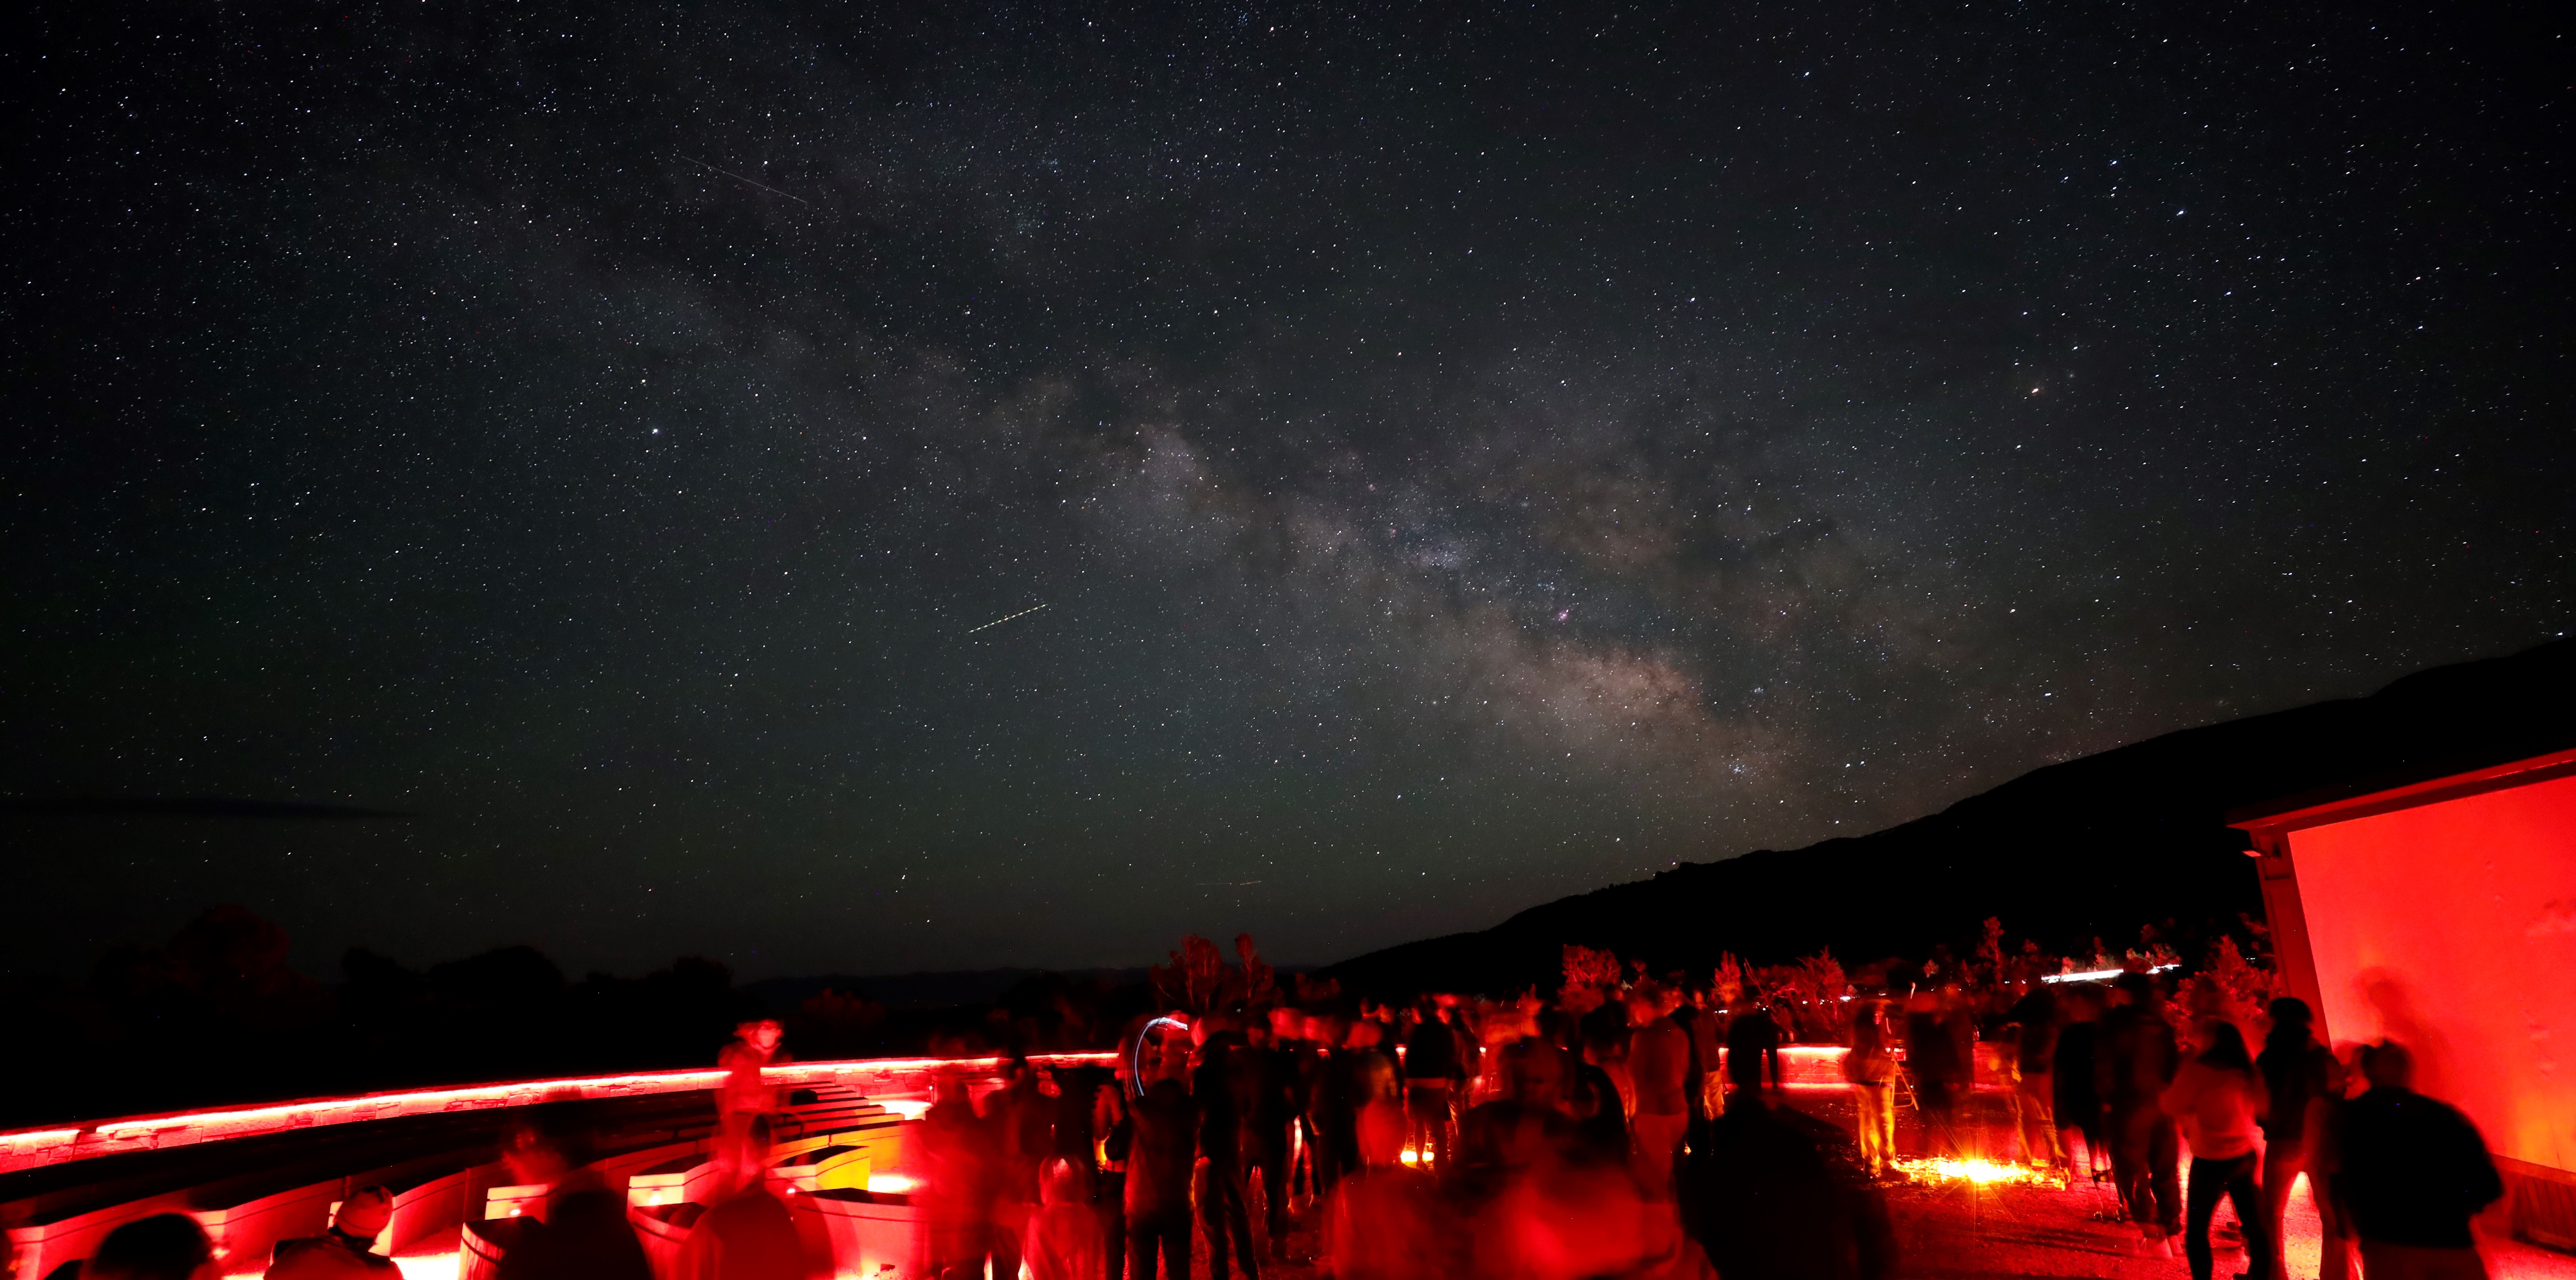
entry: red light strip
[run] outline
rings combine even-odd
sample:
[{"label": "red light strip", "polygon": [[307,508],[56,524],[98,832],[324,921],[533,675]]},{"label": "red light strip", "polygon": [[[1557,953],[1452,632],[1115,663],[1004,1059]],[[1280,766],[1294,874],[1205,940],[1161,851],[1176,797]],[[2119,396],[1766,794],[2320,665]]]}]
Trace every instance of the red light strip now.
[{"label": "red light strip", "polygon": [[[581,1097],[617,1097],[711,1089],[725,1078],[722,1070],[694,1069],[463,1086],[122,1118],[76,1127],[50,1127],[0,1133],[0,1173],[119,1153],[241,1139],[294,1129],[414,1115],[532,1104],[569,1093]],[[911,1092],[926,1087],[927,1081],[895,1082],[886,1077],[945,1069],[997,1072],[1005,1058],[924,1058],[799,1063],[765,1069],[764,1078],[783,1086],[861,1080],[879,1092]],[[1034,1055],[1029,1061],[1047,1066],[1110,1065],[1114,1053]]]}]

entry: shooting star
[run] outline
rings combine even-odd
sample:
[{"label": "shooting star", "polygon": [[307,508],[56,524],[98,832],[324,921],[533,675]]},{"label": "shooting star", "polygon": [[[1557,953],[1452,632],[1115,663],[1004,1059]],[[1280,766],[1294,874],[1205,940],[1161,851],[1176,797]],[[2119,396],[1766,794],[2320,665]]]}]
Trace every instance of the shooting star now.
[{"label": "shooting star", "polygon": [[1034,613],[1050,607],[1050,604],[1042,604],[1002,617],[968,630],[962,635],[970,635]]},{"label": "shooting star", "polygon": [[713,173],[728,177],[762,190],[770,192],[812,207],[812,202],[804,198],[735,173],[721,169],[683,153],[676,153],[682,158]]}]

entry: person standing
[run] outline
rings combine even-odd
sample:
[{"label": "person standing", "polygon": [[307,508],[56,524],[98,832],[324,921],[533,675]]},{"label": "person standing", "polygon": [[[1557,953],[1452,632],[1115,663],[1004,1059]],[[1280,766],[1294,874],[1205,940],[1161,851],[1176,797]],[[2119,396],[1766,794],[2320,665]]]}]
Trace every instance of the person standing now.
[{"label": "person standing", "polygon": [[[2271,1103],[2261,1123],[2265,1138],[2261,1182],[2265,1228],[2272,1247],[2271,1273],[2276,1279],[2287,1276],[2282,1229],[2291,1190],[2299,1174],[2308,1171],[2307,1138],[2312,1103],[2322,1105],[2342,1094],[2342,1071],[2330,1052],[2315,1040],[2311,1030],[2312,1014],[2309,1005],[2293,996],[2274,999],[2268,1009],[2269,1030],[2256,1064]],[[2344,1240],[2332,1221],[2329,1197],[2319,1194],[2317,1181],[2312,1174],[2309,1188],[2325,1229],[2321,1232],[2319,1280],[2346,1280],[2350,1267]]]},{"label": "person standing", "polygon": [[1193,1076],[1193,1102],[1198,1118],[1198,1152],[1204,1159],[1198,1173],[1201,1188],[1197,1198],[1206,1237],[1211,1280],[1227,1280],[1230,1255],[1239,1259],[1246,1280],[1256,1278],[1258,1265],[1250,1229],[1240,1141],[1245,1120],[1235,1090],[1235,1055],[1249,1053],[1244,1034],[1211,1018],[1202,1019],[1195,1029],[1207,1032]]},{"label": "person standing", "polygon": [[1257,1023],[1249,1032],[1255,1043],[1233,1052],[1231,1083],[1242,1128],[1238,1141],[1241,1163],[1240,1181],[1248,1193],[1256,1172],[1262,1191],[1268,1255],[1273,1262],[1284,1258],[1292,1190],[1293,1133],[1297,1122],[1298,1067],[1294,1031],[1299,1020],[1293,1011],[1275,1009],[1266,1029]]},{"label": "person standing", "polygon": [[1447,1235],[1439,1186],[1431,1176],[1400,1162],[1407,1126],[1399,1108],[1381,1102],[1368,1107],[1357,1123],[1364,1164],[1338,1181],[1322,1216],[1322,1253],[1332,1280],[1433,1280],[1457,1274],[1451,1260],[1443,1255]]},{"label": "person standing", "polygon": [[2112,1005],[2102,1020],[2097,1057],[2097,1079],[2104,1104],[2114,1173],[2123,1206],[2140,1230],[2143,1250],[2149,1257],[2171,1257],[2171,1237],[2180,1232],[2182,1219],[2176,1126],[2158,1102],[2178,1067],[2178,1051],[2172,1027],[2157,1009],[2158,993],[2152,976],[2134,971],[2121,974],[2112,991]]},{"label": "person standing", "polygon": [[1780,1029],[1766,1005],[1758,1005],[1734,1016],[1727,1030],[1726,1049],[1727,1075],[1737,1091],[1758,1104],[1766,1079],[1775,1088],[1785,1083],[1780,1073],[1779,1050],[1782,1038]]},{"label": "person standing", "polygon": [[1306,1111],[1310,1128],[1315,1133],[1314,1169],[1315,1195],[1320,1199],[1328,1197],[1337,1178],[1360,1168],[1356,1118],[1354,1059],[1357,1028],[1346,1026],[1340,1018],[1317,1015],[1309,1017],[1305,1036],[1314,1049],[1304,1062],[1306,1074]]},{"label": "person standing", "polygon": [[2016,1074],[2012,1102],[2022,1155],[2025,1162],[2045,1170],[2064,1164],[2064,1149],[2058,1140],[2053,1111],[2054,1095],[2053,1071],[2059,1027],[2056,995],[2047,983],[2031,983],[2007,1016],[2018,1029],[2012,1061]]},{"label": "person standing", "polygon": [[918,1144],[922,1175],[919,1187],[911,1193],[919,1255],[926,1275],[944,1280],[952,1276],[982,1275],[991,1250],[991,1208],[998,1184],[992,1127],[977,1112],[966,1079],[955,1070],[942,1072],[935,1084],[934,1102],[905,1141]]},{"label": "person standing", "polygon": [[1177,1078],[1152,1078],[1141,1096],[1131,1100],[1129,1111],[1132,1128],[1124,1192],[1128,1256],[1127,1275],[1132,1280],[1187,1280],[1191,1271],[1191,1180],[1196,1151],[1195,1116],[1190,1097]]},{"label": "person standing", "polygon": [[1451,1158],[1449,1135],[1453,1089],[1460,1074],[1456,1039],[1446,1023],[1446,1010],[1426,1000],[1419,1011],[1420,1018],[1405,1041],[1402,1070],[1405,1084],[1405,1101],[1412,1144],[1425,1165],[1445,1170]]},{"label": "person standing", "polygon": [[2088,1172],[2102,1166],[2104,1153],[2101,1101],[2097,1071],[2099,1000],[2089,987],[2068,992],[2061,1000],[2063,1022],[2058,1031],[2051,1067],[2052,1111],[2058,1149],[2066,1154],[2070,1168],[2072,1148],[2064,1137],[2064,1130],[2074,1128],[2085,1143]]},{"label": "person standing", "polygon": [[765,1080],[764,1069],[788,1062],[788,1056],[781,1052],[782,1026],[773,1019],[743,1021],[736,1027],[735,1038],[720,1051],[718,1065],[727,1074],[718,1091],[719,1141],[739,1145],[754,1118],[779,1110],[779,1090]]},{"label": "person standing", "polygon": [[2396,1042],[2384,1042],[2365,1049],[2360,1064],[2370,1089],[2344,1106],[2331,1145],[2329,1187],[2336,1203],[2335,1224],[2358,1236],[2363,1275],[2370,1280],[2483,1280],[2487,1273],[2471,1230],[2471,1218],[2504,1193],[2495,1165],[2474,1125],[2456,1109],[2413,1091],[2414,1064],[2411,1053]]},{"label": "person standing", "polygon": [[1128,1249],[1126,1223],[1126,1181],[1134,1130],[1129,1101],[1131,1094],[1127,1063],[1123,1058],[1114,1065],[1111,1084],[1095,1093],[1093,1126],[1101,1135],[1099,1150],[1101,1174],[1095,1194],[1098,1211],[1101,1218],[1107,1280],[1125,1280]]},{"label": "person standing", "polygon": [[1707,1004],[1705,993],[1693,992],[1688,1002],[1677,1008],[1671,1016],[1687,1035],[1690,1047],[1690,1061],[1688,1077],[1688,1101],[1691,1114],[1690,1139],[1695,1142],[1705,1139],[1707,1125],[1723,1109],[1722,1077],[1719,1073],[1719,1042],[1717,1014]]},{"label": "person standing", "polygon": [[1844,1059],[1844,1074],[1854,1089],[1857,1117],[1857,1133],[1863,1165],[1873,1179],[1886,1177],[1894,1159],[1894,1125],[1893,1090],[1895,1063],[1885,1018],[1885,1002],[1867,995],[1854,1001],[1851,1022],[1851,1047]]},{"label": "person standing", "polygon": [[1040,1199],[1039,1168],[1053,1148],[1052,1105],[1034,1068],[1024,1057],[1014,1056],[1004,1067],[1004,1084],[983,1097],[979,1115],[987,1131],[985,1147],[992,1161],[986,1240],[993,1274],[1016,1276],[1020,1269],[1019,1249],[1026,1233],[1027,1221]]},{"label": "person standing", "polygon": [[2186,1253],[2194,1280],[2211,1280],[2214,1260],[2209,1231],[2221,1196],[2231,1199],[2243,1233],[2249,1268],[2244,1280],[2270,1280],[2274,1247],[2268,1237],[2256,1178],[2258,1122],[2267,1109],[2266,1089],[2234,1023],[2211,1019],[2197,1028],[2202,1050],[2182,1064],[2158,1100],[2162,1112],[2176,1119],[2194,1157],[2188,1193]]},{"label": "person standing", "polygon": [[1568,1111],[1575,1121],[1572,1142],[1581,1159],[1588,1163],[1625,1165],[1632,1151],[1624,1099],[1608,1066],[1623,1054],[1617,1030],[1587,1017],[1579,1027],[1583,1050],[1568,1093]]},{"label": "person standing", "polygon": [[1957,1132],[1958,1095],[1954,1084],[1961,1073],[1942,992],[1919,990],[1909,996],[1905,1008],[1905,1067],[1912,1079],[1917,1104],[1927,1131],[1924,1138],[1927,1154],[1945,1154],[1955,1158],[1966,1156]]},{"label": "person standing", "polygon": [[1687,1088],[1690,1048],[1687,1034],[1664,1013],[1660,991],[1643,984],[1630,992],[1626,1005],[1631,1024],[1629,1066],[1636,1102],[1630,1128],[1640,1183],[1650,1198],[1662,1200],[1670,1196],[1676,1160],[1689,1119]]}]

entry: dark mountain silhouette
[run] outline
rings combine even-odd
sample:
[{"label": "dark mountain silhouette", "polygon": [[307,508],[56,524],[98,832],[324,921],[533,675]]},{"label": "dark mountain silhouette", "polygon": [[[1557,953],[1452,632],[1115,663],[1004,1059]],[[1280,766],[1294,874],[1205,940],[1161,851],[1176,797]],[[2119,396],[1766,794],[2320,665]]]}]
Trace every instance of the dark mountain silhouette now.
[{"label": "dark mountain silhouette", "polygon": [[827,990],[874,1000],[892,1009],[940,1008],[990,1003],[1028,980],[1053,975],[1076,981],[1129,985],[1145,983],[1148,972],[1144,968],[1048,970],[1013,967],[982,970],[930,971],[880,975],[828,975],[763,979],[746,985],[746,989],[775,1010],[788,1010]]},{"label": "dark mountain silhouette", "polygon": [[1498,993],[1556,985],[1564,943],[1610,948],[1661,971],[1705,972],[1726,950],[1755,963],[1775,963],[1829,947],[1845,960],[1911,955],[1972,942],[1986,917],[2001,917],[2013,936],[2072,951],[2100,938],[2116,952],[2152,923],[2185,945],[2261,910],[2254,864],[2223,819],[2230,810],[2309,793],[2318,801],[2576,746],[2576,641],[2558,641],[2511,656],[2428,670],[2400,679],[2371,697],[2333,701],[2178,732],[2033,772],[1932,815],[1874,834],[1696,864],[1525,910],[1492,929],[1411,942],[1344,961],[1321,971],[1352,989],[1386,996],[1427,989]]}]

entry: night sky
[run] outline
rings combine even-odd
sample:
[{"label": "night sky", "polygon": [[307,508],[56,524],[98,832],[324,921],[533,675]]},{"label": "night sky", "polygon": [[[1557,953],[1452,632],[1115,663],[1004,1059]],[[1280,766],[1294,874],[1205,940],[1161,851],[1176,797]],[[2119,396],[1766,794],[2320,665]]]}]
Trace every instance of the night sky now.
[{"label": "night sky", "polygon": [[1671,865],[1889,826],[2043,765],[2168,730],[2372,689],[2411,669],[2527,648],[2567,628],[2575,450],[2567,10],[2501,6],[1938,4],[789,7],[406,0],[387,4],[33,4],[0,46],[14,121],[1,174],[0,791],[22,797],[235,797],[399,810],[404,819],[0,817],[13,903],[0,968],[81,971],[110,942],[158,939],[206,905],[237,901],[285,925],[317,974],[356,942],[416,964],[528,941],[580,972],[713,954],[744,974],[1142,963],[1194,932],[1252,931],[1278,961],[1325,962]]}]

